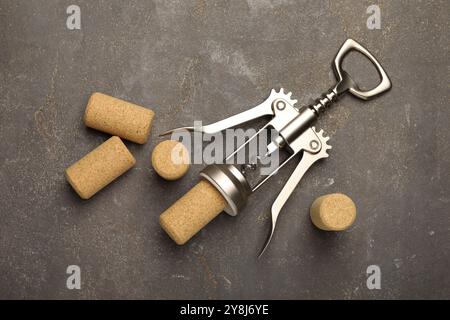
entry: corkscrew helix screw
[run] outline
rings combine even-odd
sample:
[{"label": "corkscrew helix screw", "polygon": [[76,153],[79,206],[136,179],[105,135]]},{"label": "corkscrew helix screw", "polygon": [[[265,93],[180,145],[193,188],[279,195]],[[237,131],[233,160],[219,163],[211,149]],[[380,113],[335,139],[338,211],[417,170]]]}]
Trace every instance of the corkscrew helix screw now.
[{"label": "corkscrew helix screw", "polygon": [[[231,164],[213,164],[206,167],[200,174],[202,178],[210,182],[220,193],[228,204],[225,211],[231,215],[235,215],[240,212],[247,202],[248,197],[257,190],[287,163],[298,154],[302,155],[301,160],[276,198],[271,208],[272,226],[270,234],[260,255],[265,251],[273,235],[278,217],[284,205],[305,173],[316,161],[328,157],[327,151],[332,148],[327,142],[330,138],[323,135],[323,130],[318,131],[312,126],[320,114],[338,100],[339,96],[347,92],[360,99],[369,100],[385,92],[391,88],[391,82],[380,64],[369,51],[352,39],[347,39],[338,52],[332,65],[337,81],[335,85],[312,104],[301,108],[294,107],[298,100],[292,99],[292,93],[285,93],[283,88],[278,91],[272,89],[268,98],[259,105],[248,110],[211,124],[199,127],[183,127],[166,131],[160,135],[166,135],[179,130],[199,131],[210,135],[264,116],[272,116],[271,120],[233,152],[227,156],[225,160],[231,159],[241,150],[260,134],[264,129],[271,128],[276,130],[278,135],[267,147],[265,157],[278,149],[283,148],[289,152],[289,156],[273,171],[252,187],[247,180],[243,173]],[[375,67],[380,78],[380,83],[371,90],[362,91],[346,71],[342,69],[342,63],[345,56],[352,50],[358,51],[372,62]],[[190,237],[200,230],[204,225],[191,227]],[[195,219],[185,219],[182,221],[195,221]]]}]

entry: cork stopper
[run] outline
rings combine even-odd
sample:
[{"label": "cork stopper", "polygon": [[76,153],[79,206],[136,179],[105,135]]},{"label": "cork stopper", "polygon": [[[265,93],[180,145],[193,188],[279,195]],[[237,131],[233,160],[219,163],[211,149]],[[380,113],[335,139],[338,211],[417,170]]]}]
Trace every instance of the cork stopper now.
[{"label": "cork stopper", "polygon": [[160,216],[160,225],[175,242],[179,245],[185,244],[191,238],[220,213],[224,210],[227,205],[226,201],[220,193],[212,184],[205,180],[202,180],[164,212]]},{"label": "cork stopper", "polygon": [[65,174],[67,180],[80,197],[84,199],[88,199],[128,170],[135,164],[135,160],[133,156],[126,147],[119,137],[113,136],[102,144],[93,150],[81,159],[66,169]]},{"label": "cork stopper", "polygon": [[154,149],[152,153],[151,162],[154,169],[158,175],[167,180],[175,180],[179,179],[184,176],[187,172],[189,168],[189,154],[187,149],[182,143],[175,140],[167,140],[158,144]]},{"label": "cork stopper", "polygon": [[313,224],[320,229],[328,231],[341,231],[347,229],[354,223],[356,216],[356,207],[351,198],[344,194],[336,193],[322,196],[316,199],[313,203],[310,210],[310,214]]},{"label": "cork stopper", "polygon": [[141,144],[143,144],[147,142],[154,114],[152,110],[142,107],[126,101],[97,92],[91,95],[86,108],[84,116],[84,122],[86,126]]}]

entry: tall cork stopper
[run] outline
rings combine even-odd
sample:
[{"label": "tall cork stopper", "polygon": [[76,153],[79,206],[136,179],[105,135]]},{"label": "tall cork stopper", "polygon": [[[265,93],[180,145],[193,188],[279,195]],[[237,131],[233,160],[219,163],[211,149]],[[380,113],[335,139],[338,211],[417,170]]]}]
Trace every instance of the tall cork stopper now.
[{"label": "tall cork stopper", "polygon": [[206,225],[223,211],[227,205],[226,201],[219,191],[209,182],[205,180],[202,180],[164,212],[160,216],[160,225],[175,242],[179,245],[185,244],[190,239]]},{"label": "tall cork stopper", "polygon": [[141,144],[143,144],[147,142],[154,114],[152,110],[142,107],[132,103],[97,92],[91,95],[86,108],[84,116],[84,122],[86,126],[104,132],[121,137],[121,138]]},{"label": "tall cork stopper", "polygon": [[113,136],[72,165],[66,169],[65,175],[67,180],[80,197],[84,199],[88,199],[128,170],[133,167],[136,161],[119,137]]}]

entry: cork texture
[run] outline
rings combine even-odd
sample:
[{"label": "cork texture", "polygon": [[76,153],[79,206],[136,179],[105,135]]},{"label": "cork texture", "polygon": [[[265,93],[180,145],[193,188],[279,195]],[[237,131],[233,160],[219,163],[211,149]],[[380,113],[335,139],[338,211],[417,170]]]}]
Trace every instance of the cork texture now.
[{"label": "cork texture", "polygon": [[154,114],[152,110],[142,107],[126,101],[97,92],[91,95],[86,108],[84,116],[84,122],[86,126],[141,144],[143,144],[147,142]]},{"label": "cork texture", "polygon": [[167,140],[158,144],[154,149],[152,153],[151,162],[154,169],[158,175],[167,180],[175,180],[179,179],[185,175],[189,169],[189,154],[187,148],[180,142],[173,140]]},{"label": "cork texture", "polygon": [[328,231],[341,231],[350,227],[354,222],[356,218],[356,207],[354,201],[346,195],[338,193],[321,196],[316,199],[311,206],[310,213],[313,224],[320,229]]},{"label": "cork texture", "polygon": [[82,199],[88,199],[132,167],[136,162],[133,156],[126,147],[119,137],[113,136],[81,159],[66,169],[66,179]]},{"label": "cork texture", "polygon": [[[0,1],[1,66],[0,81],[0,168],[0,299],[8,299],[179,299],[183,300],[232,299],[341,300],[450,299],[450,156],[449,23],[450,1],[325,1],[205,1],[95,1],[73,1]],[[268,251],[259,259],[255,259],[270,227],[270,206],[296,164],[289,164],[249,198],[249,205],[234,220],[223,213],[205,227],[207,231],[180,248],[161,231],[158,216],[173,203],[166,202],[168,192],[187,191],[199,181],[189,179],[203,167],[192,165],[185,177],[173,183],[158,178],[148,169],[156,134],[200,119],[205,125],[243,111],[265,99],[272,87],[291,89],[299,107],[309,103],[336,81],[329,65],[341,44],[350,35],[374,54],[393,81],[393,90],[367,103],[346,95],[319,118],[317,126],[326,130],[334,149],[329,158],[313,165],[286,204]],[[78,128],[91,91],[96,90],[112,95],[125,94],[132,101],[156,112],[147,145],[129,146],[137,162],[133,168],[87,202],[79,198],[63,178],[65,168],[111,137]],[[338,236],[318,229],[300,217],[309,219],[309,207],[318,196],[338,192],[348,195],[355,201],[358,213],[350,233]],[[345,59],[345,70],[365,88],[377,83],[379,77],[368,60],[353,52]],[[66,268],[70,263],[81,266],[81,290],[66,290]],[[81,7],[81,30],[67,30],[65,10],[70,3]],[[381,290],[366,288],[366,267],[372,263],[381,267]],[[366,24],[374,15],[365,11],[375,3],[381,8],[381,29],[368,30]],[[242,126],[243,130],[265,124],[266,118]],[[85,141],[99,141],[86,148]],[[207,243],[204,239],[218,239]]]},{"label": "cork texture", "polygon": [[227,204],[226,201],[217,189],[206,180],[202,180],[164,212],[160,216],[160,225],[175,242],[179,245],[184,244],[213,219],[224,210]]}]

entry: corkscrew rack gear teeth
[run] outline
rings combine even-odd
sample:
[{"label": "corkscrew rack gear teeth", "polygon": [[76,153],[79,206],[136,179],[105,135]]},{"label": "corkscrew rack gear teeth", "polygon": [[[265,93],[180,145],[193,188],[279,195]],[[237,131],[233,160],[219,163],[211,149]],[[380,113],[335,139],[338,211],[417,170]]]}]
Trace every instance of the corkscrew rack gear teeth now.
[{"label": "corkscrew rack gear teeth", "polygon": [[[385,92],[391,88],[391,82],[380,64],[369,51],[352,39],[347,39],[338,52],[332,65],[337,81],[335,85],[318,99],[314,104],[300,108],[294,107],[298,100],[292,99],[292,92],[287,92],[282,88],[278,91],[272,89],[268,98],[258,105],[248,110],[217,122],[197,128],[191,127],[183,127],[166,131],[160,135],[166,135],[179,130],[200,131],[209,134],[213,134],[229,128],[235,127],[252,120],[265,116],[271,116],[270,121],[233,152],[226,156],[226,160],[230,159],[267,128],[275,129],[279,135],[268,145],[265,156],[281,148],[289,151],[289,156],[275,169],[254,186],[250,186],[244,175],[233,165],[209,165],[202,171],[201,176],[209,181],[221,192],[228,204],[227,213],[235,215],[243,208],[247,201],[248,196],[256,191],[288,162],[297,155],[301,153],[301,160],[276,198],[271,208],[272,226],[268,239],[261,253],[265,251],[273,235],[278,218],[282,208],[305,173],[316,161],[328,157],[327,151],[332,147],[326,142],[330,139],[324,135],[322,130],[318,131],[312,126],[322,112],[328,108],[344,93],[349,93],[360,99],[368,100]],[[362,91],[346,71],[342,69],[342,62],[346,55],[353,50],[358,51],[372,62],[375,67],[380,78],[380,83],[373,89]]]}]

